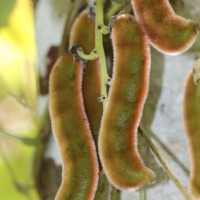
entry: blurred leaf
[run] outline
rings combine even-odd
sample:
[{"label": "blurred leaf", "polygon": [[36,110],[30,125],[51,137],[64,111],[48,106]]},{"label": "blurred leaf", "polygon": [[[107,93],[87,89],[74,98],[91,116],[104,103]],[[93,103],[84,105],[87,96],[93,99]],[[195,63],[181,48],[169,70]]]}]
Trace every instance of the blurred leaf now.
[{"label": "blurred leaf", "polygon": [[[11,132],[18,133],[23,136],[26,140],[23,140],[27,143],[31,142],[25,138],[34,137],[38,134],[38,122],[36,121],[37,113],[37,101],[38,89],[36,65],[36,50],[34,28],[34,22],[32,6],[32,2],[28,0],[15,0],[14,3],[10,0],[5,1],[0,0],[0,53],[1,57],[0,62],[0,108],[1,112],[0,119],[0,126]],[[1,180],[0,187],[0,199],[10,200],[12,199],[19,200],[31,199],[27,197],[31,194],[34,200],[38,199],[36,192],[34,189],[34,184],[30,169],[34,148],[14,141],[6,139],[4,135],[0,141],[0,145],[3,145],[13,171],[14,177],[3,160],[0,158],[0,168]],[[19,103],[28,108],[29,110],[23,108]],[[32,111],[34,111],[34,116],[33,118]],[[26,134],[28,136],[26,137],[22,135]],[[29,192],[25,194],[27,190]]]},{"label": "blurred leaf", "polygon": [[[33,14],[32,5],[30,1],[26,0],[16,0],[16,3],[9,17],[7,26],[1,27],[0,30],[0,53],[1,57],[0,62],[0,80],[1,97],[6,94],[8,94],[14,97],[22,104],[32,110],[36,111],[37,99],[37,92],[38,88],[37,81],[37,74],[35,66],[36,53],[35,40],[34,29]],[[7,2],[3,4],[7,4]]]},{"label": "blurred leaf", "polygon": [[7,0],[5,4],[5,0],[0,0],[0,27],[2,26],[6,26],[8,22],[9,18],[10,15],[15,5],[16,1],[17,0]]},{"label": "blurred leaf", "polygon": [[0,143],[1,141],[0,150],[0,172],[1,176],[0,189],[0,199],[11,200],[28,200],[26,199],[38,200],[38,197],[36,191],[34,187],[33,176],[32,178],[30,168],[32,161],[32,156],[34,149],[28,146],[17,143],[10,140],[1,140],[3,138],[0,138]]}]

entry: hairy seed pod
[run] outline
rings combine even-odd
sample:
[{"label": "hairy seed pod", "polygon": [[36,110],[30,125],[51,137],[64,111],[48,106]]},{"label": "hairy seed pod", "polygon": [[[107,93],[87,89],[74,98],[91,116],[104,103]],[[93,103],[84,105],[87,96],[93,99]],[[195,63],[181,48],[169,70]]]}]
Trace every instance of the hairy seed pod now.
[{"label": "hairy seed pod", "polygon": [[197,34],[200,28],[198,23],[191,20],[188,20],[175,14],[175,13],[170,4],[168,0],[132,0],[133,9],[137,19],[138,19],[149,39],[152,45],[157,49],[163,53],[173,55],[181,54],[190,48],[193,44],[196,39]]},{"label": "hairy seed pod", "polygon": [[[98,97],[100,96],[101,92],[101,81],[99,65],[98,59],[93,61],[88,61],[84,70],[82,86],[83,97],[84,101],[85,109],[89,122],[90,126],[95,142],[97,143],[100,125],[103,108],[102,104],[98,102]],[[94,20],[88,18],[88,13],[85,9],[77,18],[72,27],[70,35],[70,48],[77,45],[81,47],[84,51],[84,53],[89,54],[95,47],[95,25]]]},{"label": "hairy seed pod", "polygon": [[63,177],[61,185],[56,196],[56,200],[93,200],[97,186],[98,178],[98,164],[95,146],[89,126],[87,117],[84,109],[81,84],[82,86],[82,79],[83,67],[79,61],[74,64],[72,55],[68,54],[67,55],[60,57],[53,68],[50,77],[50,101],[49,106],[53,132],[56,140],[59,146],[59,149],[63,163],[62,177]]},{"label": "hairy seed pod", "polygon": [[184,122],[189,144],[189,146],[191,158],[191,169],[190,184],[190,188],[191,192],[195,199],[200,199],[200,82],[195,83],[195,81],[193,78],[192,70],[191,69],[188,76],[186,81],[184,94],[183,103]]},{"label": "hairy seed pod", "polygon": [[148,88],[150,67],[150,53],[146,38],[141,28],[134,18],[130,15],[123,15],[117,16],[112,31],[112,41],[114,52],[114,62],[112,84],[110,88],[107,105],[103,114],[100,131],[99,140],[99,148],[100,158],[103,168],[108,179],[114,186],[120,189],[131,190],[137,189],[142,187],[146,184],[152,183],[155,177],[154,173],[145,166],[137,150],[137,132],[145,100],[148,92]]}]

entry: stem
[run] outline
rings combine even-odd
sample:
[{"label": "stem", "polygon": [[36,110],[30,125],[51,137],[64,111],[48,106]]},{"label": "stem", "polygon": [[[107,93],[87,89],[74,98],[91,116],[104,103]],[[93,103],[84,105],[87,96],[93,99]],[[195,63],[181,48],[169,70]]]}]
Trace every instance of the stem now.
[{"label": "stem", "polygon": [[168,147],[159,139],[161,138],[158,138],[155,134],[151,132],[150,135],[163,149],[179,166],[184,172],[188,177],[189,173],[190,173],[188,168],[180,161]]},{"label": "stem", "polygon": [[110,18],[118,12],[120,11],[118,10],[122,10],[121,9],[124,5],[125,4],[116,3],[115,2],[113,6],[112,4],[112,7],[107,13],[105,17],[105,18],[109,20]]},{"label": "stem", "polygon": [[103,25],[101,25],[98,27],[103,35],[106,35],[110,33],[110,31],[109,31],[107,26]]},{"label": "stem", "polygon": [[[99,57],[99,60],[101,68],[101,96],[106,97],[107,97],[107,95],[106,84],[109,77],[108,78],[107,71],[106,62],[104,50],[103,45],[103,37],[101,31],[99,30],[99,26],[101,26],[104,24],[103,19],[103,0],[96,0],[96,16],[95,33],[95,38],[96,48],[95,48],[97,53]],[[103,104],[104,109],[107,101],[108,100],[104,100],[103,103]]]},{"label": "stem", "polygon": [[98,55],[92,51],[90,54],[86,54],[81,50],[77,50],[77,53],[80,58],[84,60],[96,60],[98,57]]},{"label": "stem", "polygon": [[139,190],[140,198],[140,200],[146,200],[146,192],[144,188],[143,188]]},{"label": "stem", "polygon": [[121,9],[124,5],[118,4],[120,3],[115,3],[112,7],[108,12],[106,15],[106,19],[107,17],[108,19]]},{"label": "stem", "polygon": [[191,198],[189,194],[185,188],[183,186],[178,180],[172,172],[168,166],[166,162],[162,156],[160,154],[158,150],[151,140],[149,136],[146,133],[141,126],[138,129],[140,134],[144,137],[151,149],[166,171],[168,175],[177,187],[181,192],[182,193],[186,200],[191,200]]},{"label": "stem", "polygon": [[[111,17],[115,15],[119,12],[125,9],[126,12],[126,10],[129,12],[129,10],[131,11],[132,8],[131,5],[131,4],[128,0],[127,2],[121,3],[119,3],[115,2],[113,6],[112,4],[112,8],[107,12],[105,17],[106,21],[106,22],[110,20]],[[127,10],[128,7],[129,8],[131,8],[131,9],[130,9]]]}]

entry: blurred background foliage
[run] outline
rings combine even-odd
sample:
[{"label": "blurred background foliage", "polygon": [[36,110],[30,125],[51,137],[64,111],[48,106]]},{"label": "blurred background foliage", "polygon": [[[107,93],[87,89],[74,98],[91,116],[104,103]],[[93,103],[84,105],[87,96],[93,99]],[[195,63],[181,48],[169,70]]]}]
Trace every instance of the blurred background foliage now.
[{"label": "blurred background foliage", "polygon": [[[1,179],[0,186],[0,199],[5,200],[9,200],[38,199],[37,194],[34,189],[34,185],[31,171],[34,149],[34,145],[24,145],[23,142],[32,144],[35,140],[29,139],[30,138],[34,138],[38,135],[39,125],[37,104],[38,84],[36,67],[36,49],[35,42],[34,19],[32,4],[32,2],[28,0],[0,0],[0,111],[0,175]],[[14,139],[21,141],[17,143]]]}]

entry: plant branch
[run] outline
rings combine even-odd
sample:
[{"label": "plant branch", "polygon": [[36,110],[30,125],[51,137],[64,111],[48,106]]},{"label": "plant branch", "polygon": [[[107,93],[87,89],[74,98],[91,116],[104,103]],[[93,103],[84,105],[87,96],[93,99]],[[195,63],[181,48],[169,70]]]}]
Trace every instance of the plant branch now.
[{"label": "plant branch", "polygon": [[77,53],[80,58],[87,61],[88,60],[95,60],[99,57],[98,56],[95,52],[96,51],[92,51],[90,54],[86,54],[81,50],[77,50]]},{"label": "plant branch", "polygon": [[[95,32],[95,38],[96,48],[95,48],[97,53],[99,57],[99,60],[101,68],[101,96],[106,97],[107,97],[107,95],[106,84],[109,77],[108,78],[106,63],[105,55],[103,45],[103,36],[100,29],[98,28],[101,27],[103,24],[104,26],[103,15],[103,0],[96,0],[96,15]],[[103,106],[105,107],[107,101],[105,99],[103,102]]]},{"label": "plant branch", "polygon": [[171,170],[168,166],[166,162],[159,152],[155,145],[154,144],[151,140],[147,133],[145,132],[141,126],[138,129],[139,132],[145,139],[153,152],[162,165],[163,167],[166,171],[168,175],[177,187],[181,192],[185,198],[187,200],[192,200],[188,192],[187,191],[175,176]]},{"label": "plant branch", "polygon": [[119,12],[125,9],[126,10],[132,10],[131,4],[130,1],[126,1],[128,2],[119,3],[117,2],[113,2],[112,8],[107,12],[105,17],[106,21],[106,22],[110,20],[111,17],[115,15]]},{"label": "plant branch", "polygon": [[140,198],[140,200],[146,200],[146,193],[145,188],[143,188],[139,190]]},{"label": "plant branch", "polygon": [[180,161],[168,147],[159,139],[161,138],[159,138],[152,132],[150,132],[150,135],[153,139],[154,140],[158,143],[169,156],[175,161],[184,172],[187,176],[189,176],[189,172],[190,173],[188,168]]},{"label": "plant branch", "polygon": [[99,25],[98,29],[100,30],[103,35],[106,35],[110,33],[108,26],[103,25]]}]

